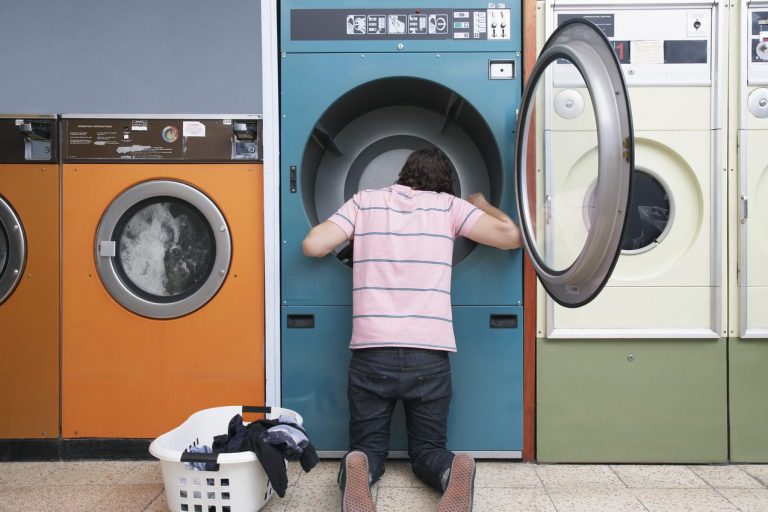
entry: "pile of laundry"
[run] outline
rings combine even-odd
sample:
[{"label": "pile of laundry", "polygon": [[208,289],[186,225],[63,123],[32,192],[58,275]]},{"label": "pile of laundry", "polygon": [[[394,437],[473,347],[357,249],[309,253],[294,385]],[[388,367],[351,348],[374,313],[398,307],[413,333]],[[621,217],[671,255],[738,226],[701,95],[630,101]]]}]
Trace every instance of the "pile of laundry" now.
[{"label": "pile of laundry", "polygon": [[[304,429],[295,423],[291,417],[281,416],[275,420],[259,419],[244,426],[242,415],[237,414],[230,421],[227,433],[214,437],[212,448],[206,445],[194,446],[189,449],[189,453],[229,453],[247,451],[253,451],[264,469],[275,491],[280,497],[284,497],[288,482],[285,460],[292,461],[299,461],[303,470],[308,473],[318,462],[318,456]],[[197,470],[208,471],[218,471],[218,464],[214,462],[187,463]]]}]

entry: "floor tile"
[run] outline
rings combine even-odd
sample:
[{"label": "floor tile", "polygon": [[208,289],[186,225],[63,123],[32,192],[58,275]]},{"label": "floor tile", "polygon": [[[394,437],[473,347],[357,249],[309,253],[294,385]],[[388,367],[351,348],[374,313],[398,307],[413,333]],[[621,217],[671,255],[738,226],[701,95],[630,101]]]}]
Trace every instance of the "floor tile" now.
[{"label": "floor tile", "polygon": [[54,467],[55,463],[48,463],[36,462],[32,463],[18,462],[11,462],[9,463],[0,463],[0,486],[28,486],[38,484]]},{"label": "floor tile", "polygon": [[339,467],[339,461],[322,461],[308,473],[301,473],[299,480],[301,486],[332,486],[338,488],[337,478]]},{"label": "floor tile", "polygon": [[571,488],[567,489],[549,489],[549,495],[558,512],[594,512],[598,511],[615,512],[645,512],[645,508],[635,496],[630,489],[615,489],[609,490],[582,488]]},{"label": "floor tile", "polygon": [[512,462],[477,462],[476,487],[498,487],[521,488],[542,488],[543,484],[536,471],[535,465],[531,464]]},{"label": "floor tile", "polygon": [[110,487],[106,486],[34,486],[32,487],[16,487],[10,488],[6,487],[0,490],[0,510],[18,512],[91,512],[99,509],[97,505],[110,491]]},{"label": "floor tile", "polygon": [[440,494],[427,487],[416,488],[415,487],[381,487],[379,490],[376,505],[377,512],[433,512]]},{"label": "floor tile", "polygon": [[700,488],[698,489],[632,489],[635,495],[649,512],[713,512],[738,511],[736,507],[716,491],[710,488]]},{"label": "floor tile", "polygon": [[52,463],[51,471],[39,481],[38,485],[115,485],[136,467],[137,462],[74,462]]},{"label": "floor tile", "polygon": [[695,466],[689,466],[696,474],[714,488],[763,488],[764,486],[756,479],[748,474],[738,466],[734,465],[699,465]]},{"label": "floor tile", "polygon": [[145,510],[144,512],[169,512],[169,511],[164,490]]},{"label": "floor tile", "polygon": [[758,479],[763,485],[768,485],[768,464],[747,464],[738,466],[752,476]]},{"label": "floor tile", "polygon": [[719,489],[719,492],[738,508],[741,512],[764,512],[768,510],[768,489]]},{"label": "floor tile", "polygon": [[95,510],[100,510],[114,512],[132,512],[145,510],[163,491],[163,486],[159,484],[133,484],[129,485],[120,485],[108,487],[109,491],[107,495],[98,502]]},{"label": "floor tile", "polygon": [[284,512],[290,500],[292,494],[291,493],[295,491],[295,487],[287,490],[285,498],[281,498],[275,494],[270,499],[267,503],[259,512]]},{"label": "floor tile", "polygon": [[117,483],[118,485],[137,484],[163,484],[163,479],[159,462],[137,462],[133,464],[133,466]]},{"label": "floor tile", "polygon": [[297,485],[300,479],[304,472],[299,462],[289,462],[287,466],[288,485],[291,486]]},{"label": "floor tile", "polygon": [[475,489],[474,509],[479,512],[557,512],[545,489],[516,488],[518,489],[489,487]]},{"label": "floor tile", "polygon": [[388,462],[385,467],[385,472],[379,481],[380,487],[423,487],[425,484],[420,481],[413,472],[409,463],[401,461]]},{"label": "floor tile", "polygon": [[707,483],[696,475],[692,470],[685,466],[671,465],[615,465],[611,467],[628,488],[703,488],[708,487]]},{"label": "floor tile", "polygon": [[[308,512],[331,511],[337,511],[341,509],[341,492],[337,489],[333,489],[326,485],[308,485],[304,482],[295,489],[290,489],[290,498],[284,512]],[[285,498],[289,498],[288,493]]]},{"label": "floor tile", "polygon": [[624,485],[608,466],[590,465],[537,465],[536,470],[546,488],[565,488],[569,487],[590,488],[603,488],[607,489],[624,488]]}]

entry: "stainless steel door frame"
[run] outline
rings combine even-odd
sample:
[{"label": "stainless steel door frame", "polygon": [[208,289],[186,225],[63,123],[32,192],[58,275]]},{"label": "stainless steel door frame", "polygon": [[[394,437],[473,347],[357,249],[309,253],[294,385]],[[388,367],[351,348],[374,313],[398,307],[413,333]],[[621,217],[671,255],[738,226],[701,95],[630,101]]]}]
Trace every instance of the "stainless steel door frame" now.
[{"label": "stainless steel door frame", "polygon": [[4,262],[0,261],[0,304],[7,300],[16,288],[23,275],[26,262],[27,252],[26,238],[21,221],[9,203],[0,195],[0,236],[6,240],[0,239],[0,243],[7,244],[7,254]]},{"label": "stainless steel door frame", "polygon": [[[230,266],[232,251],[229,228],[223,215],[215,203],[198,189],[182,182],[167,180],[150,180],[135,185],[118,196],[104,212],[97,230],[95,253],[98,271],[103,284],[112,297],[126,309],[143,316],[159,319],[167,319],[179,317],[190,313],[205,305],[217,292],[224,282]],[[126,282],[117,269],[115,260],[120,257],[119,252],[120,240],[115,240],[116,230],[128,212],[138,204],[154,198],[172,198],[186,203],[198,211],[208,224],[215,248],[211,268],[203,283],[190,294],[173,301],[161,301],[142,296]]]},{"label": "stainless steel door frame", "polygon": [[[631,112],[628,93],[619,62],[606,36],[592,22],[576,18],[561,24],[548,40],[532,70],[530,79],[523,93],[516,135],[516,182],[517,205],[524,245],[543,286],[555,301],[566,307],[578,307],[588,303],[600,292],[610,276],[620,253],[631,195],[630,190],[634,166],[634,145]],[[576,259],[567,268],[560,270],[551,268],[539,251],[535,238],[537,219],[530,218],[529,177],[527,169],[530,120],[535,106],[537,82],[543,77],[548,66],[559,59],[566,59],[576,66],[584,79],[595,110],[598,139],[598,175],[594,221],[590,227],[585,243]]]}]

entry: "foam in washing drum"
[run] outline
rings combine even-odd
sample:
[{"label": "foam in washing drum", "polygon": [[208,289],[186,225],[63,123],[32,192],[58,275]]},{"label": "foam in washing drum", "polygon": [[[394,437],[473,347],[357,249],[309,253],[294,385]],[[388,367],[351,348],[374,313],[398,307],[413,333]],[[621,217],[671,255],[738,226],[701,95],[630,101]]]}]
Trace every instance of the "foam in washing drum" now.
[{"label": "foam in washing drum", "polygon": [[25,234],[20,219],[7,201],[0,197],[0,305],[9,298],[18,285],[23,275],[27,255]]},{"label": "foam in washing drum", "polygon": [[[533,265],[544,287],[554,300],[565,307],[580,307],[596,297],[608,281],[622,248],[631,196],[630,190],[634,169],[633,131],[629,99],[620,64],[606,36],[592,23],[583,19],[572,19],[560,25],[548,40],[532,70],[530,80],[524,89],[516,137],[516,184],[517,204],[524,244]],[[548,67],[563,60],[567,60],[578,69],[589,93],[595,115],[598,145],[598,164],[593,211],[582,235],[572,233],[579,230],[574,221],[581,222],[581,215],[561,214],[570,203],[582,207],[584,194],[569,194],[546,184],[536,183],[536,172],[529,169],[529,133],[533,128],[537,99],[541,99],[544,90],[537,85]],[[577,196],[579,201],[573,201],[569,195]],[[565,226],[554,226],[563,221]],[[565,231],[568,236],[558,236]]]},{"label": "foam in washing drum", "polygon": [[99,273],[103,283],[115,300],[128,309],[141,315],[156,318],[174,318],[190,313],[205,305],[218,291],[228,272],[231,256],[231,242],[226,221],[217,207],[205,194],[186,184],[164,180],[156,180],[139,184],[126,191],[112,203],[103,216],[99,227],[96,248]]}]

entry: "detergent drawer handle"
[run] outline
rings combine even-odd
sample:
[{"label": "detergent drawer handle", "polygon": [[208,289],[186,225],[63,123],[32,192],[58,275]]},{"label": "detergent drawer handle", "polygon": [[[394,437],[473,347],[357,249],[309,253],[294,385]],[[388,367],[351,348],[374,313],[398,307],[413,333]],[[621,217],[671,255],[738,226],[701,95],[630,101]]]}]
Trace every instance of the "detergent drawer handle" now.
[{"label": "detergent drawer handle", "polygon": [[516,314],[490,314],[490,328],[499,328],[512,329],[518,327],[518,318]]},{"label": "detergent drawer handle", "polygon": [[287,318],[287,328],[306,328],[310,329],[315,327],[315,314],[289,314]]}]

